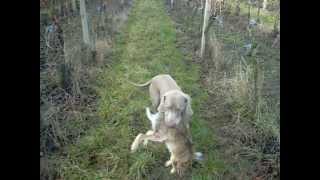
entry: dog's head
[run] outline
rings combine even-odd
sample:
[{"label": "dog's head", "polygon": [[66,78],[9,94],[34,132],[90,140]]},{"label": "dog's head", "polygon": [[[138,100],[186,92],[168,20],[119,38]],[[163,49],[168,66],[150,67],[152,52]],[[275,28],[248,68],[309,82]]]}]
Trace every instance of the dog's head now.
[{"label": "dog's head", "polygon": [[182,120],[184,124],[189,122],[193,113],[191,106],[191,100],[190,96],[180,91],[170,91],[166,93],[165,93],[161,99],[160,104],[158,107],[158,111],[164,113],[165,117],[165,124],[169,127],[173,127],[177,125],[178,125]]}]

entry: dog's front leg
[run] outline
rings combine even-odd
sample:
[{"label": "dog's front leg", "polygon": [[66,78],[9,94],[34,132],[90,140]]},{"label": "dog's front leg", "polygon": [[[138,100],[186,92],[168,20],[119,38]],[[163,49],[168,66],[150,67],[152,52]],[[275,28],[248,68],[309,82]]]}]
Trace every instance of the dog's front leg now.
[{"label": "dog's front leg", "polygon": [[155,132],[158,132],[159,128],[160,117],[161,117],[159,112],[154,114],[151,113],[149,108],[147,106],[146,108],[146,114],[151,123],[152,130]]}]

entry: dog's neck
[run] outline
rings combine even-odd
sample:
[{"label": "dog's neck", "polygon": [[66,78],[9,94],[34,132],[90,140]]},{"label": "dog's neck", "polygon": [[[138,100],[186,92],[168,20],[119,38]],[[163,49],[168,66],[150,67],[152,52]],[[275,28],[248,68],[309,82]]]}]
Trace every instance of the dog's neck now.
[{"label": "dog's neck", "polygon": [[177,93],[182,93],[182,91],[175,89],[171,90],[170,90],[166,92],[163,94],[162,94],[161,98],[164,96],[168,95],[172,93],[179,92]]}]

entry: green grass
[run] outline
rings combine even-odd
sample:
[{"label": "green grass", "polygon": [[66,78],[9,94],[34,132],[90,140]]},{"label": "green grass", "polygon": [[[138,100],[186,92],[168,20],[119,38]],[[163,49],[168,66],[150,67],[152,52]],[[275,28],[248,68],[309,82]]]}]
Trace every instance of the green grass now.
[{"label": "green grass", "polygon": [[111,69],[106,67],[99,80],[101,85],[98,89],[100,93],[100,103],[98,111],[103,123],[97,128],[92,129],[75,144],[66,148],[65,155],[57,158],[57,166],[60,176],[64,179],[149,179],[153,178],[162,179],[176,179],[169,174],[169,169],[164,167],[164,162],[170,157],[164,145],[152,143],[148,148],[141,148],[134,154],[130,153],[129,148],[136,135],[140,132],[145,132],[151,127],[145,115],[144,108],[151,105],[147,89],[135,87],[127,83],[127,79],[136,82],[145,82],[157,74],[166,73],[170,74],[182,88],[186,92],[193,98],[192,105],[194,112],[193,120],[191,125],[193,138],[196,150],[205,153],[206,160],[201,164],[193,168],[192,179],[216,179],[219,172],[223,170],[223,164],[216,155],[214,150],[215,140],[213,134],[206,123],[200,116],[200,102],[207,98],[207,94],[201,89],[199,79],[200,67],[186,59],[176,47],[176,32],[172,21],[165,12],[164,1],[156,0],[136,0],[126,26],[116,40],[116,46],[113,53]]}]

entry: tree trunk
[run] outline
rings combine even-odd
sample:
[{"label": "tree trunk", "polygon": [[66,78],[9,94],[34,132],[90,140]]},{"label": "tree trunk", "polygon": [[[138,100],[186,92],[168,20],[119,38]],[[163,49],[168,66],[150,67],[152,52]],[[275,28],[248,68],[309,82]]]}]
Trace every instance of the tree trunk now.
[{"label": "tree trunk", "polygon": [[250,15],[251,7],[251,0],[249,0],[248,3],[248,21],[250,21],[251,13]]},{"label": "tree trunk", "polygon": [[103,8],[101,9],[103,9],[102,14],[102,21],[101,19],[102,23],[102,25],[105,29],[106,23],[105,25],[106,11],[106,5],[104,1],[102,5]]},{"label": "tree trunk", "polygon": [[86,44],[93,52],[95,48],[94,47],[94,43],[92,37],[90,37],[89,25],[88,20],[88,16],[86,12],[86,9],[85,0],[80,0],[80,12],[82,25],[83,39],[85,44]]},{"label": "tree trunk", "polygon": [[219,15],[220,17],[222,13],[222,9],[224,5],[224,0],[217,1],[219,2]]},{"label": "tree trunk", "polygon": [[261,8],[261,4],[260,0],[258,0],[257,4],[258,2],[258,6],[257,19],[257,23],[260,23],[260,8],[261,10],[260,6]]},{"label": "tree trunk", "polygon": [[65,13],[64,13],[66,17],[68,17],[70,13],[70,10],[69,1],[66,1],[64,6],[65,8]]},{"label": "tree trunk", "polygon": [[73,12],[75,15],[77,11],[77,7],[76,0],[72,0],[72,6]]},{"label": "tree trunk", "polygon": [[72,81],[71,64],[70,57],[68,57],[68,52],[64,41],[65,37],[65,34],[61,26],[61,20],[60,22],[58,18],[55,18],[54,21],[55,26],[57,27],[56,33],[56,38],[59,44],[58,48],[58,52],[63,58],[63,63],[60,63],[58,71],[59,71],[61,76],[60,83],[62,88],[67,92],[71,94]]},{"label": "tree trunk", "polygon": [[210,1],[212,0],[206,0],[204,14],[203,22],[202,33],[201,46],[200,55],[203,59],[204,55],[205,49],[205,34],[207,27],[210,14],[209,16],[209,13],[211,8],[211,4]]},{"label": "tree trunk", "polygon": [[90,44],[89,31],[87,16],[86,11],[85,4],[85,0],[80,0],[80,14],[81,16],[82,30],[84,43],[88,45]]},{"label": "tree trunk", "polygon": [[278,11],[275,22],[274,21],[273,33],[275,37],[279,32],[280,31],[279,28],[280,14],[279,9]]},{"label": "tree trunk", "polygon": [[235,12],[235,16],[239,16],[240,12],[240,0],[237,0],[237,3]]},{"label": "tree trunk", "polygon": [[263,8],[262,6],[263,10],[266,10],[267,4],[267,0],[263,0]]},{"label": "tree trunk", "polygon": [[58,16],[61,17],[62,17],[63,12],[62,14],[62,8],[60,2],[57,7],[58,11]]},{"label": "tree trunk", "polygon": [[170,3],[171,10],[173,7],[174,0],[171,0]]}]

